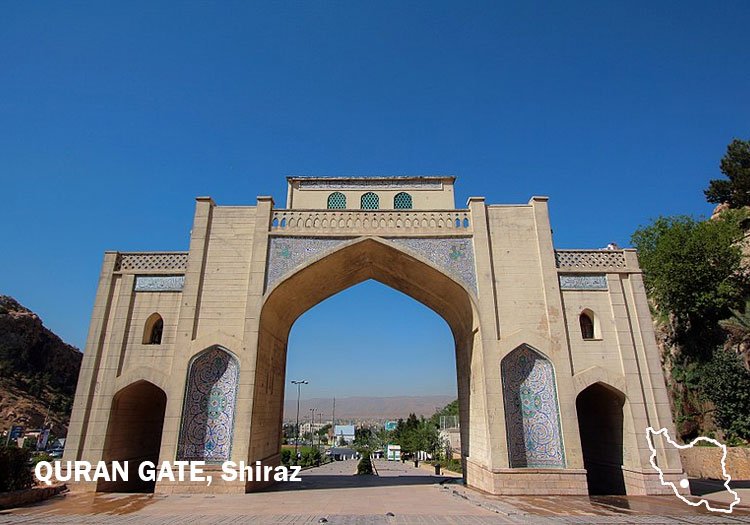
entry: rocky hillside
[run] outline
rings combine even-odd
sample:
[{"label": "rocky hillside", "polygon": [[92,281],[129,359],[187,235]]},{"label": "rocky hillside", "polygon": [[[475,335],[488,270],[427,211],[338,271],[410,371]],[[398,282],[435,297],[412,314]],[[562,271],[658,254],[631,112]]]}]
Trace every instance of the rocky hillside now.
[{"label": "rocky hillside", "polygon": [[15,422],[29,428],[42,427],[49,409],[49,421],[52,425],[52,433],[58,436],[66,435],[78,375],[83,354],[76,348],[63,342],[58,336],[45,327],[38,315],[23,306],[11,297],[0,295],[0,427],[4,430]]}]

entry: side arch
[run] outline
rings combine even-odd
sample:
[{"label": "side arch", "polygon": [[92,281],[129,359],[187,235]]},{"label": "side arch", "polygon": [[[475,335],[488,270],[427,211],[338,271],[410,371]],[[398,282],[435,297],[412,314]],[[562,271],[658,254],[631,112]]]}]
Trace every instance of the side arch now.
[{"label": "side arch", "polygon": [[587,472],[587,484],[590,495],[626,495],[626,484],[623,471],[625,443],[625,412],[627,397],[622,391],[602,382],[595,382],[581,391],[576,398],[576,408],[584,465]]},{"label": "side arch", "polygon": [[230,460],[235,418],[235,411],[239,374],[239,362],[232,353],[220,346],[213,346],[202,351],[191,359],[188,368],[177,453],[178,460],[193,460],[214,463]]},{"label": "side arch", "polygon": [[128,469],[128,481],[118,480],[109,482],[101,480],[97,483],[97,492],[154,492],[155,482],[141,480],[137,471],[138,465],[145,460],[158,464],[167,399],[166,392],[147,380],[140,379],[122,388],[113,396],[101,460],[108,462],[116,461],[121,462],[127,461]]},{"label": "side arch", "polygon": [[521,344],[501,360],[501,375],[502,379],[509,461],[511,468],[565,468],[566,465],[554,368],[552,362],[539,351],[526,344]]}]

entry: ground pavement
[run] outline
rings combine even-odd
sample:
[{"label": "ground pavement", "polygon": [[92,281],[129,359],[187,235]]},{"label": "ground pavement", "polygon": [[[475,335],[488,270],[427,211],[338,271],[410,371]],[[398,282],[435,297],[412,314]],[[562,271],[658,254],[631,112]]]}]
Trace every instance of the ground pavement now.
[{"label": "ground pavement", "polygon": [[[154,524],[177,525],[202,524],[281,523],[285,524],[318,523],[365,525],[376,524],[486,524],[633,523],[666,524],[709,523],[750,524],[750,508],[736,509],[732,515],[715,514],[688,506],[674,497],[608,497],[604,498],[572,497],[492,497],[464,488],[452,473],[436,476],[431,466],[419,466],[377,460],[375,464],[380,476],[355,476],[356,461],[336,462],[303,472],[303,482],[279,484],[263,492],[241,495],[180,495],[67,493],[37,505],[0,512],[0,524],[40,523],[59,524]],[[743,503],[750,502],[750,491],[743,490],[747,499]]]}]

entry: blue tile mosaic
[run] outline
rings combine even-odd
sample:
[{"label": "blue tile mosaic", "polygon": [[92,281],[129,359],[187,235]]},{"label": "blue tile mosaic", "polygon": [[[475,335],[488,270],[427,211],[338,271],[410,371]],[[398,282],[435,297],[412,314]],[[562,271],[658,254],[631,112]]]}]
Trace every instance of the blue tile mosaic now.
[{"label": "blue tile mosaic", "polygon": [[554,370],[551,362],[526,345],[522,345],[506,356],[501,363],[507,439],[511,468],[565,468],[565,460],[561,429]]},{"label": "blue tile mosaic", "polygon": [[177,460],[194,460],[212,462],[223,462],[230,458],[239,371],[239,367],[235,358],[221,348],[215,347],[204,352],[194,359],[189,369],[178,446]]}]

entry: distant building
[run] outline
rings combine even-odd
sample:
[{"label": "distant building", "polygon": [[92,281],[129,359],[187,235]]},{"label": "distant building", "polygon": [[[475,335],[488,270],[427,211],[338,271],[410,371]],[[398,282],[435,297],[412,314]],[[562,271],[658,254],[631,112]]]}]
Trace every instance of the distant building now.
[{"label": "distant building", "polygon": [[394,444],[388,444],[386,451],[386,459],[390,461],[401,461],[401,449],[400,445]]},{"label": "distant building", "polygon": [[354,425],[336,425],[334,430],[335,440],[335,444],[339,444],[342,437],[346,444],[350,444],[354,441],[355,437],[355,429]]}]

